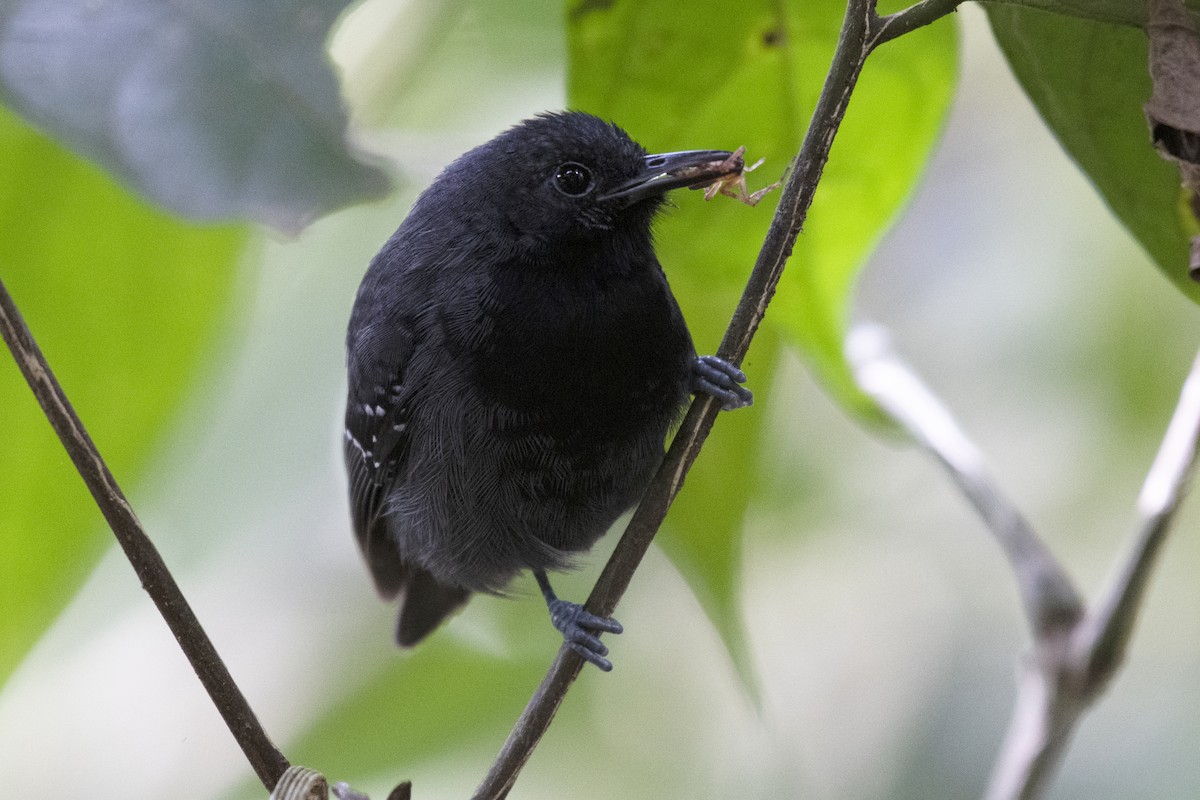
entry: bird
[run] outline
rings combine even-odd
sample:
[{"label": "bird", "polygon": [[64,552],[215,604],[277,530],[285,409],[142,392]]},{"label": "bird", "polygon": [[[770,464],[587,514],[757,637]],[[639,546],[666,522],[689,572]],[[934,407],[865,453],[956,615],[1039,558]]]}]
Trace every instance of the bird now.
[{"label": "bird", "polygon": [[654,250],[652,225],[670,189],[704,187],[741,169],[740,156],[722,149],[650,154],[617,125],[580,111],[560,111],[529,118],[454,160],[419,196],[409,213],[371,262],[355,296],[346,337],[348,382],[344,447],[353,530],[377,589],[385,599],[401,599],[395,640],[405,648],[417,644],[476,593],[504,594],[512,579],[530,570],[567,647],[604,671],[613,668],[599,634],[622,632],[621,624],[556,596],[547,572],[568,569],[640,498],[662,458],[666,438],[694,393],[713,395],[725,410],[749,405],[753,398],[741,369],[717,356],[699,356]]}]

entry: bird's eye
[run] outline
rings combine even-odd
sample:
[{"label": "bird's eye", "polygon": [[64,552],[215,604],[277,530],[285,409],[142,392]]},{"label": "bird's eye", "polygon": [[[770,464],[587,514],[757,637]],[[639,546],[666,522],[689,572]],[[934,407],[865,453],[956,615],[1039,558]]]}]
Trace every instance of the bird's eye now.
[{"label": "bird's eye", "polygon": [[568,162],[559,166],[553,179],[554,185],[563,194],[574,197],[585,195],[593,188],[594,183],[592,173],[587,167],[575,162]]}]

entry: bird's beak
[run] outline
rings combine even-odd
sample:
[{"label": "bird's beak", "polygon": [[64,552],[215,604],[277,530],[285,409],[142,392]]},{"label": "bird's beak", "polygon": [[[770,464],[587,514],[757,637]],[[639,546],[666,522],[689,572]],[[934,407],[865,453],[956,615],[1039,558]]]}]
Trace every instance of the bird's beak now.
[{"label": "bird's beak", "polygon": [[621,199],[631,204],[651,196],[657,196],[676,188],[703,188],[726,176],[740,174],[744,168],[744,162],[740,154],[719,150],[695,150],[649,155],[645,157],[642,171],[634,178],[599,198],[601,200]]}]

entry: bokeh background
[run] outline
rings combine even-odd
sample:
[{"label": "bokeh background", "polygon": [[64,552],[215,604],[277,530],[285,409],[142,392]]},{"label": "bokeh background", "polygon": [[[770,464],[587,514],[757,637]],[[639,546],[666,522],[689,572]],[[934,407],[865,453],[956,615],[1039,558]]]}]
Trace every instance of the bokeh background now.
[{"label": "bokeh background", "polygon": [[[532,580],[514,585],[515,601],[479,597],[422,649],[402,654],[390,645],[394,611],[375,598],[349,532],[339,451],[344,324],[366,263],[445,162],[523,117],[564,104],[565,47],[558,3],[534,0],[490,11],[465,3],[435,37],[403,4],[369,0],[344,19],[331,44],[363,145],[396,163],[403,185],[387,200],[332,214],[291,240],[255,232],[245,245],[225,331],[148,467],[125,489],[266,728],[288,756],[380,798],[400,779],[413,779],[417,799],[470,796],[557,646]],[[614,673],[584,672],[512,797],[953,798],[979,796],[1007,724],[1017,667],[1028,642],[1009,570],[984,528],[928,457],[846,416],[790,350],[771,348],[771,363],[747,363],[763,431],[754,457],[768,468],[746,511],[739,555],[736,654],[662,550],[653,549],[618,611],[627,632],[613,641]],[[877,248],[861,279],[855,314],[890,327],[897,347],[945,400],[987,455],[994,472],[1090,597],[1102,585],[1136,525],[1134,501],[1200,337],[1197,310],[1154,269],[1060,149],[1014,83],[979,10],[969,4],[954,16],[962,34],[960,86],[943,137],[909,208]],[[121,555],[111,550],[0,691],[0,775],[13,797],[260,798],[245,762]],[[1078,731],[1052,798],[1200,797],[1200,604],[1198,514],[1188,505],[1156,573],[1126,667]],[[582,598],[614,541],[605,541],[580,573],[561,579],[561,595]],[[695,196],[679,198],[676,215],[706,213]],[[87,520],[93,547],[108,537],[97,515]],[[668,525],[662,536],[687,538],[690,530]],[[741,214],[767,217],[771,201]],[[722,419],[713,439],[737,432]]]}]

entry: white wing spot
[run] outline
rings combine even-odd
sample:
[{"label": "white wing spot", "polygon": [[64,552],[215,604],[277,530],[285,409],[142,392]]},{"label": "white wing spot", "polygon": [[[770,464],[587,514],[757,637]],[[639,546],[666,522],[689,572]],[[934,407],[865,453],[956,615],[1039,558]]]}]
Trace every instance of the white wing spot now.
[{"label": "white wing spot", "polygon": [[352,434],[349,429],[346,429],[344,434],[346,441],[353,445],[360,453],[365,460],[370,460],[372,456],[372,453],[364,448]]}]

